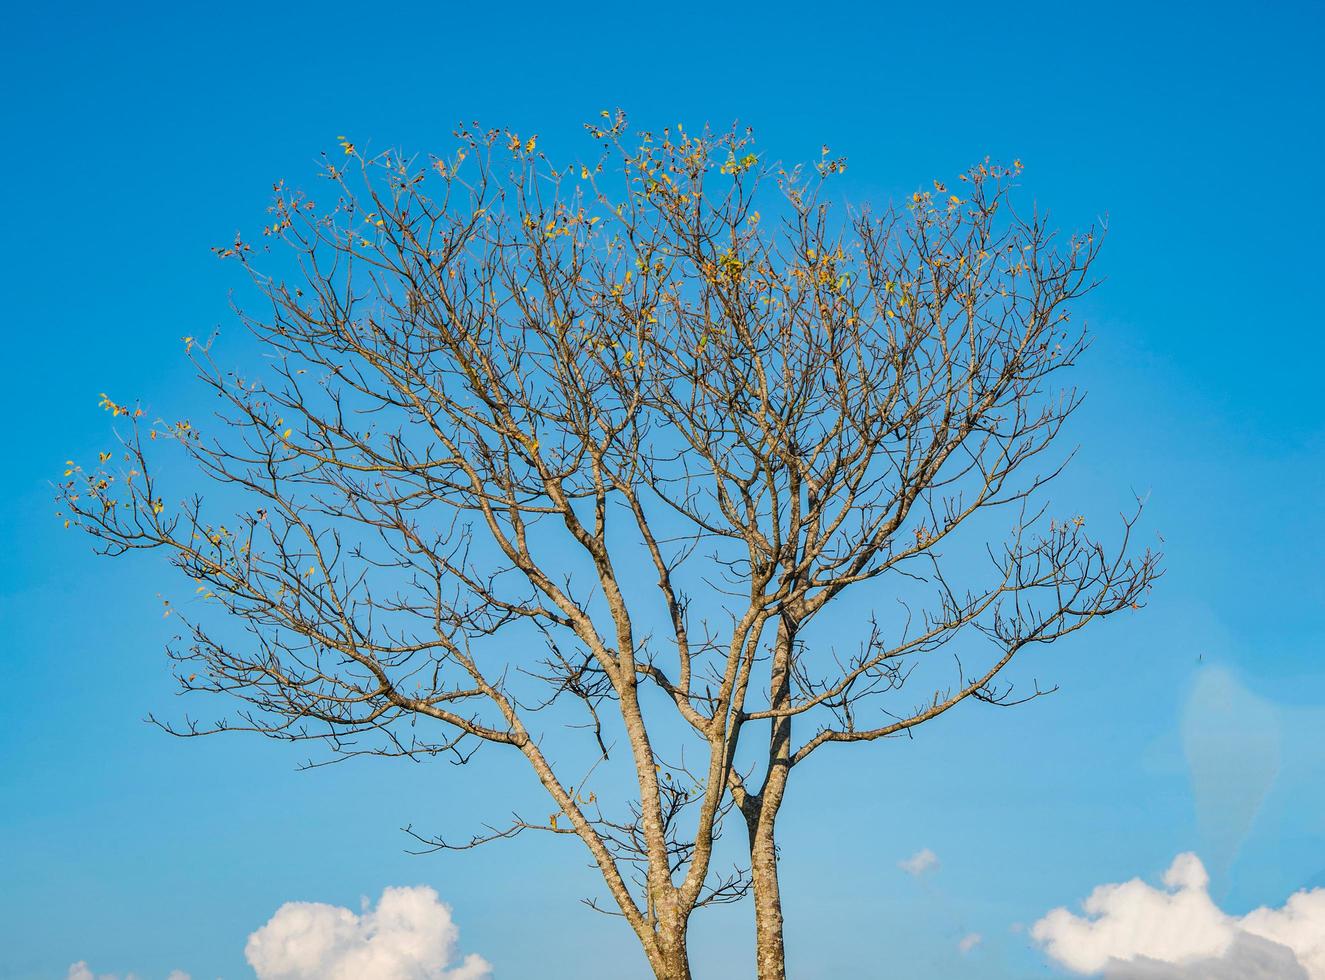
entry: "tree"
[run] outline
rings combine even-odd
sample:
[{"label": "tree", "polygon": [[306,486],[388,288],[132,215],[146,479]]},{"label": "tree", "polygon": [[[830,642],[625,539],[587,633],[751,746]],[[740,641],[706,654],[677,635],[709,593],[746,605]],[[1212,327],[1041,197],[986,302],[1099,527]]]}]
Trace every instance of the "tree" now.
[{"label": "tree", "polygon": [[[620,112],[591,127],[597,160],[560,168],[518,134],[461,130],[455,154],[419,162],[394,153],[368,155],[346,139],[324,168],[331,206],[277,184],[266,249],[238,240],[218,252],[252,274],[262,311],[237,311],[267,353],[261,377],[221,369],[209,344],[185,338],[201,377],[224,405],[208,428],[156,421],[103,395],[103,408],[128,419],[121,455],[65,473],[64,514],[110,554],[161,548],[198,587],[184,642],[172,648],[183,691],[228,695],[239,710],[210,727],[190,719],[162,725],[186,737],[231,729],[327,744],[331,759],[365,753],[470,761],[484,744],[522,755],[553,803],[547,819],[519,816],[463,841],[416,835],[432,847],[466,847],[530,830],[579,837],[658,978],[688,978],[687,924],[698,907],[753,895],[758,977],[785,976],[776,825],[794,769],[832,746],[897,737],[970,699],[1001,705],[1025,699],[998,676],[1020,650],[1054,642],[1100,616],[1139,607],[1158,572],[1156,556],[1128,546],[1138,506],[1109,550],[1087,535],[1083,517],[1053,512],[1043,491],[1065,462],[1050,452],[1080,396],[1052,385],[1086,347],[1067,307],[1091,287],[1098,232],[1060,239],[1039,214],[1023,218],[1010,201],[1021,168],[984,164],[880,214],[830,209],[824,187],[845,165],[825,150],[816,166],[781,170],[759,158],[749,131],[628,135]],[[214,493],[174,503],[150,450],[163,441],[179,447]],[[729,817],[747,830],[735,870],[723,872],[717,842]],[[290,256],[284,277],[258,270],[265,254]]]}]

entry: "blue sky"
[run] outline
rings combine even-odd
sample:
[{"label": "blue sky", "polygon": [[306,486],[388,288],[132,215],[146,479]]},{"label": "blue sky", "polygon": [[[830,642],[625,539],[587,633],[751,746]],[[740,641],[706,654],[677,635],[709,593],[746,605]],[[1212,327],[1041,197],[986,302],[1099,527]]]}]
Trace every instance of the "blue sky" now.
[{"label": "blue sky", "polygon": [[[1325,882],[1325,663],[1323,659],[1325,434],[1319,403],[1325,342],[1319,269],[1322,13],[1313,5],[825,5],[281,5],[26,5],[8,10],[3,33],[5,364],[9,417],[0,517],[0,639],[5,682],[0,691],[0,978],[60,978],[75,960],[104,972],[245,978],[244,940],[287,900],[357,906],[390,885],[430,884],[453,906],[463,949],[481,952],[502,978],[619,978],[645,975],[626,928],[575,903],[593,884],[580,852],[534,839],[441,858],[405,855],[404,823],[461,831],[492,806],[485,792],[518,772],[366,761],[297,775],[298,750],[245,738],[173,741],[140,720],[170,704],[156,562],[99,562],[54,519],[50,485],[66,458],[90,456],[111,437],[97,394],[143,399],[160,412],[197,396],[178,338],[233,325],[226,305],[236,274],[209,249],[260,223],[272,181],[305,182],[336,136],[423,152],[446,146],[456,121],[474,119],[572,145],[580,123],[620,104],[642,125],[749,122],[768,153],[812,158],[824,142],[850,159],[846,195],[886,201],[989,155],[1026,162],[1026,191],[1072,227],[1108,214],[1107,283],[1084,304],[1096,343],[1076,376],[1090,394],[1069,435],[1083,450],[1053,497],[1085,513],[1111,517],[1135,491],[1149,495],[1145,532],[1163,534],[1168,570],[1147,611],[1055,645],[1023,669],[1062,690],[1016,711],[971,707],[875,751],[841,753],[812,767],[783,817],[789,946],[793,976],[1041,977],[1057,974],[1015,927],[1079,900],[1098,884],[1159,875],[1180,851],[1201,854],[1218,904],[1235,915]],[[748,909],[701,916],[694,942],[700,977],[744,974]],[[939,867],[913,878],[897,863],[928,847]],[[955,948],[972,931],[985,940],[967,956]]]}]

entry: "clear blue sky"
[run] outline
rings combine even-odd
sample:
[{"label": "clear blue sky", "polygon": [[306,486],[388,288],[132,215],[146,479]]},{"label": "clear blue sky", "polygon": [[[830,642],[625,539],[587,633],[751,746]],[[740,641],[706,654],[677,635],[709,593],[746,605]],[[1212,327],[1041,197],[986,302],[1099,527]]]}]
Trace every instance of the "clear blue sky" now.
[{"label": "clear blue sky", "polygon": [[[408,857],[399,827],[408,822],[455,831],[505,810],[484,795],[504,774],[371,761],[296,775],[299,751],[242,737],[175,742],[140,721],[150,709],[170,708],[157,563],[93,561],[86,540],[60,530],[49,486],[66,458],[94,454],[110,437],[98,392],[161,409],[194,395],[178,338],[230,323],[226,292],[238,282],[208,249],[260,224],[272,181],[310,182],[318,154],[341,134],[378,147],[443,148],[461,118],[572,143],[580,123],[617,104],[641,124],[750,122],[765,150],[789,159],[814,156],[823,142],[850,159],[850,194],[887,200],[989,155],[1026,162],[1026,190],[1072,226],[1109,214],[1104,286],[1086,304],[1096,343],[1076,377],[1091,393],[1069,436],[1084,448],[1054,499],[1108,518],[1136,491],[1151,495],[1145,530],[1164,534],[1168,571],[1147,611],[1053,647],[1024,670],[1063,689],[1020,710],[961,710],[906,741],[836,755],[813,767],[785,816],[788,940],[795,977],[1049,977],[1053,971],[1012,927],[1079,899],[1098,883],[1157,874],[1181,850],[1201,853],[1219,903],[1238,913],[1325,880],[1325,725],[1325,613],[1321,274],[1322,8],[1312,4],[569,4],[236,4],[13,4],[3,20],[4,388],[9,408],[0,507],[0,978],[61,978],[72,961],[155,980],[177,966],[200,978],[249,976],[243,940],[288,899],[352,906],[388,885],[431,884],[454,906],[463,948],[484,954],[502,978],[632,978],[644,973],[627,929],[574,903],[592,884],[579,851],[534,839],[455,856]],[[700,918],[695,943],[700,977],[744,974],[747,909]],[[1240,765],[1205,765],[1224,716],[1249,730]],[[896,863],[927,846],[942,865],[917,881]],[[986,938],[970,957],[955,950],[968,931]]]}]

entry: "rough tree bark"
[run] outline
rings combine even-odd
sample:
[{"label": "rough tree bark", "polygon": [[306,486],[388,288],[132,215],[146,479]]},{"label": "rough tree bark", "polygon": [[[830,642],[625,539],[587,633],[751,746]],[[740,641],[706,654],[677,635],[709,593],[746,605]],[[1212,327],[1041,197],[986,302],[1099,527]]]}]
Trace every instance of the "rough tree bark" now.
[{"label": "rough tree bark", "polygon": [[[764,783],[758,794],[745,800],[741,808],[747,824],[756,937],[755,960],[758,980],[785,980],[785,952],[776,837],[776,823],[785,793],[791,765],[791,716],[783,715],[770,719],[768,759]],[[787,613],[778,625],[773,644],[770,671],[770,705],[784,708],[790,703],[793,650],[795,639],[795,615]]]},{"label": "rough tree bark", "polygon": [[750,845],[751,851],[752,886],[756,932],[755,960],[757,977],[761,980],[785,980],[786,975],[783,921],[777,863],[777,852],[774,829],[776,821],[774,817],[766,820],[757,820],[751,831]]}]

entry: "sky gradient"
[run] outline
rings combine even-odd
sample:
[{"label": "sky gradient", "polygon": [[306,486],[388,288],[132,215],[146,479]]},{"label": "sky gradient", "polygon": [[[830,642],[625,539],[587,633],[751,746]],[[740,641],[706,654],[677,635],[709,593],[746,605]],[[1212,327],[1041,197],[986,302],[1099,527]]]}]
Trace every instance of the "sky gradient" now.
[{"label": "sky gradient", "polygon": [[[1182,852],[1200,855],[1214,901],[1234,916],[1325,884],[1324,456],[1319,168],[1322,16],[1319,5],[990,4],[785,6],[281,5],[23,5],[7,12],[3,56],[8,232],[0,241],[7,305],[3,373],[11,407],[0,522],[0,707],[0,979],[60,978],[79,960],[98,973],[248,978],[244,942],[289,900],[360,908],[390,887],[431,886],[452,908],[460,952],[481,954],[499,978],[614,980],[646,976],[628,929],[576,903],[594,884],[577,844],[526,839],[453,856],[408,856],[405,823],[457,834],[510,808],[492,787],[523,784],[514,759],[468,769],[371,760],[295,774],[306,751],[243,737],[177,741],[142,722],[148,711],[171,710],[160,561],[94,561],[87,540],[60,529],[51,488],[66,458],[89,458],[111,438],[99,392],[165,413],[199,398],[179,338],[238,329],[226,305],[238,278],[210,249],[260,225],[273,181],[307,184],[339,133],[376,148],[443,149],[461,119],[538,135],[574,153],[581,123],[620,105],[639,126],[752,124],[763,150],[790,161],[815,158],[824,142],[851,161],[842,192],[851,200],[891,201],[988,156],[1025,161],[1024,195],[1050,207],[1065,229],[1108,216],[1104,286],[1080,304],[1096,341],[1074,378],[1090,394],[1066,437],[1082,449],[1052,499],[1108,521],[1137,493],[1148,497],[1144,540],[1162,534],[1167,570],[1148,608],[1031,655],[1019,675],[1061,685],[1058,694],[1010,711],[972,704],[900,741],[836,755],[808,768],[782,819],[789,972],[798,979],[889,976],[1014,979],[1060,975],[1025,931],[1052,908],[1075,905],[1099,884],[1160,876]],[[747,907],[700,914],[693,943],[698,977],[748,974]],[[914,875],[898,865],[927,848],[938,862]]]}]

